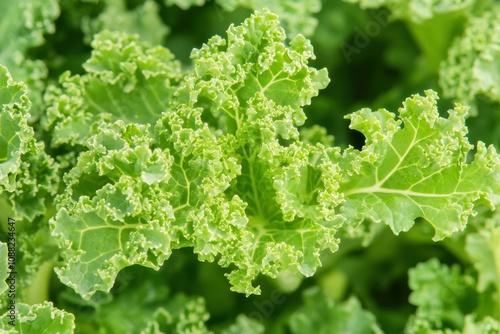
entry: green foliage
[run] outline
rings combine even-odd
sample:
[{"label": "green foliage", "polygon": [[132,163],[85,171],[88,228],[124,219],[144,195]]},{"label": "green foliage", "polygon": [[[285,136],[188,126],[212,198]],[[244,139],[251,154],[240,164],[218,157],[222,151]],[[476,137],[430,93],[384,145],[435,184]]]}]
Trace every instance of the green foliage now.
[{"label": "green foliage", "polygon": [[169,31],[168,27],[164,25],[158,14],[159,7],[154,1],[149,0],[131,10],[127,10],[127,2],[124,0],[105,0],[103,2],[105,7],[97,17],[85,16],[82,19],[82,29],[86,37],[86,41],[91,42],[94,35],[104,30],[108,30],[132,34],[138,34],[142,40],[153,45],[162,44]]},{"label": "green foliage", "polygon": [[[440,263],[435,258],[417,266],[409,271],[409,284],[413,291],[409,298],[410,302],[417,306],[416,314],[410,318],[406,329],[407,333],[460,333],[463,327],[463,333],[496,333],[500,328],[499,322],[478,312],[482,298],[486,298],[490,296],[483,296],[474,289],[474,278],[468,274],[461,275],[460,268],[456,265],[449,267]],[[476,309],[476,313],[471,313]]]},{"label": "green foliage", "polygon": [[[8,266],[8,248],[6,243],[0,243],[0,262],[1,260],[0,267],[0,278],[1,282],[0,289],[0,294],[4,294],[4,292],[8,290],[8,285],[5,281],[9,275]],[[4,306],[4,302],[0,305]]]},{"label": "green foliage", "polygon": [[[417,217],[423,218],[437,230],[433,240],[440,240],[465,227],[468,217],[473,214],[473,203],[481,198],[486,199],[491,207],[498,190],[499,160],[492,145],[488,149],[479,141],[473,161],[466,162],[468,154],[472,147],[464,136],[468,132],[463,120],[468,109],[458,105],[450,111],[447,119],[439,117],[436,105],[437,94],[427,90],[426,97],[416,96],[404,102],[404,107],[399,109],[400,120],[395,120],[394,115],[383,109],[375,112],[364,109],[348,116],[351,120],[351,127],[363,133],[367,137],[362,152],[348,149],[343,153],[350,163],[343,166],[348,173],[349,181],[345,182],[340,189],[345,195],[344,215],[360,222],[367,218],[375,222],[384,222],[390,225],[395,234],[409,230]],[[482,179],[484,185],[478,186]]]},{"label": "green foliage", "polygon": [[45,303],[30,306],[26,304],[17,304],[17,316],[14,327],[8,323],[12,320],[5,314],[0,317],[0,328],[3,333],[20,333],[25,334],[46,332],[67,334],[74,333],[74,316],[64,311],[57,309],[49,302],[43,302]]},{"label": "green foliage", "polygon": [[358,3],[363,8],[370,8],[387,7],[392,13],[396,17],[410,20],[418,23],[432,18],[436,16],[468,9],[473,6],[475,0],[452,0],[436,1],[432,0],[428,1],[416,0],[405,1],[401,0],[343,0],[352,3]]},{"label": "green foliage", "polygon": [[326,296],[319,289],[313,288],[304,292],[304,305],[290,316],[290,326],[293,333],[303,333],[310,332],[338,334],[347,332],[352,334],[363,333],[379,334],[383,333],[377,324],[374,316],[368,312],[362,309],[359,301],[353,297],[340,304],[334,302]]},{"label": "green foliage", "polygon": [[[500,103],[500,89],[498,71],[500,64],[500,55],[498,49],[500,42],[500,9],[498,5],[486,12],[481,16],[472,18],[463,35],[456,39],[449,51],[447,59],[442,65],[440,73],[440,83],[446,95],[473,107],[473,112],[478,113],[476,98],[483,96],[496,104]],[[498,112],[497,109],[491,112]]]},{"label": "green foliage", "polygon": [[30,59],[27,54],[30,49],[44,44],[44,34],[49,34],[55,31],[54,19],[59,15],[59,8],[57,0],[50,0],[41,2],[29,0],[23,0],[21,1],[2,1],[0,8],[0,64],[9,68],[11,74],[16,82],[23,81],[30,87],[29,93],[29,97],[34,106],[31,112],[31,120],[37,120],[42,110],[42,95],[46,83],[47,71],[46,65],[42,61],[34,59]]},{"label": "green foliage", "polygon": [[[68,1],[5,0],[0,7],[0,195],[0,331],[7,333],[276,333],[500,333],[500,219],[495,207],[500,203],[499,111],[498,4],[490,0],[438,1],[225,1],[138,0]],[[15,268],[15,297],[8,274]]]}]

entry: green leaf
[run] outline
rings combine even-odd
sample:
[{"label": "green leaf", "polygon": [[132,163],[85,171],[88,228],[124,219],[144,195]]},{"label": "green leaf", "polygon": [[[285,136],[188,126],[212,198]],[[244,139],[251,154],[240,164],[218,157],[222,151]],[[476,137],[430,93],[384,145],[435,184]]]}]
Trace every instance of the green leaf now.
[{"label": "green leaf", "polygon": [[[58,189],[59,183],[59,166],[44,150],[44,143],[36,141],[32,128],[27,125],[29,114],[30,103],[26,95],[26,86],[22,83],[14,83],[5,67],[0,66],[0,75],[1,79],[0,94],[1,111],[0,116],[0,149],[4,157],[0,165],[0,193],[6,192],[5,199],[12,211],[11,215],[16,218],[16,270],[18,274],[16,280],[17,287],[16,296],[18,301],[26,302],[29,300],[33,302],[44,301],[39,298],[31,300],[29,288],[33,286],[33,281],[41,269],[47,266],[47,261],[53,260],[57,253],[54,243],[50,240],[47,222],[44,216],[50,215],[52,206],[51,202]],[[45,296],[48,289],[46,280],[45,284],[38,285],[34,295]],[[49,271],[42,276],[49,277],[51,268],[49,263]]]},{"label": "green leaf", "polygon": [[92,56],[83,66],[87,74],[71,76],[68,71],[60,76],[61,88],[50,86],[45,100],[49,106],[46,117],[43,121],[44,129],[53,131],[53,144],[58,145],[65,143],[83,145],[88,138],[92,125],[117,120],[154,125],[166,108],[181,75],[180,64],[167,49],[160,46],[152,46],[139,40],[138,36],[115,32],[105,31],[95,36],[92,45],[93,49]]},{"label": "green leaf", "polygon": [[500,227],[498,223],[498,214],[495,214],[494,218],[487,221],[484,227],[476,233],[471,233],[466,236],[466,250],[469,255],[474,266],[478,272],[478,291],[483,292],[492,284],[497,290],[500,289],[500,259],[498,256],[500,249]]},{"label": "green leaf", "polygon": [[56,270],[62,282],[72,287],[85,298],[89,298],[96,290],[109,291],[119,270],[134,263],[157,269],[170,254],[171,232],[169,227],[174,218],[174,211],[169,201],[170,194],[164,190],[173,163],[168,151],[150,150],[151,140],[146,125],[125,125],[121,120],[109,126],[103,123],[87,143],[88,151],[81,154],[77,164],[65,177],[68,188],[59,198],[63,205],[51,222],[52,235],[58,238],[66,261],[64,267]]},{"label": "green leaf", "polygon": [[436,104],[437,96],[434,91],[426,91],[426,96],[415,95],[404,102],[403,107],[399,109],[399,118],[384,109],[373,112],[367,109],[363,109],[346,117],[351,119],[351,128],[359,131],[365,135],[366,139],[362,152],[349,147],[343,154],[341,164],[345,181],[339,190],[345,195],[343,213],[349,221],[361,223],[365,219],[389,225],[395,234],[409,230],[413,226],[415,218],[424,218],[435,230],[434,240],[439,240],[465,228],[468,217],[474,214],[473,208],[475,203],[483,203],[493,208],[498,201],[500,160],[493,146],[486,148],[482,142],[478,142],[474,158],[468,163],[467,158],[472,146],[465,137],[467,129],[464,123],[468,108],[458,105],[448,112],[448,118],[439,117]]},{"label": "green leaf", "polygon": [[[136,267],[125,270],[120,274],[113,290],[108,294],[97,295],[88,301],[84,301],[69,291],[64,291],[61,295],[62,302],[66,309],[75,313],[77,328],[86,333],[103,332],[112,334],[157,333],[210,333],[205,325],[209,318],[203,298],[190,296],[179,293],[172,295],[165,278],[165,271],[155,272]],[[83,308],[87,312],[80,312]]]},{"label": "green leaf", "polygon": [[443,90],[444,96],[449,97],[460,103],[471,105],[472,109],[472,115],[476,115],[478,111],[478,98],[486,98],[495,103],[495,108],[491,112],[499,113],[500,93],[500,52],[498,48],[500,41],[500,6],[496,5],[485,11],[482,16],[472,18],[467,26],[463,35],[455,40],[449,50],[447,59],[441,64],[439,83]]},{"label": "green leaf", "polygon": [[[234,290],[254,294],[260,290],[251,287],[251,281],[261,272],[274,277],[277,273],[289,269],[310,276],[320,264],[319,252],[326,248],[336,249],[336,241],[333,237],[332,221],[338,218],[333,211],[335,196],[335,181],[330,179],[331,163],[323,156],[332,152],[321,146],[308,146],[298,142],[299,136],[296,126],[303,124],[305,117],[302,109],[329,81],[326,70],[316,70],[307,64],[314,57],[311,43],[300,35],[292,39],[287,47],[285,43],[285,34],[275,15],[267,11],[255,14],[241,25],[229,28],[227,41],[215,36],[199,50],[193,51],[194,73],[187,78],[178,90],[179,101],[197,110],[218,138],[223,150],[223,156],[237,163],[239,175],[231,181],[231,186],[225,191],[228,198],[242,203],[239,210],[231,215],[241,216],[241,208],[246,211],[239,231],[235,230],[235,245],[228,245],[227,240],[209,241],[208,245],[222,254],[220,262],[224,267],[233,263],[239,268],[228,275]],[[208,226],[198,230],[204,231],[220,219],[212,214],[209,219],[202,221]],[[199,120],[195,118],[184,124],[192,128]],[[192,143],[192,140],[176,140],[175,145],[181,146],[180,142]],[[283,145],[279,140],[290,141],[290,146]],[[208,239],[201,235],[196,235],[199,240]]]},{"label": "green leaf", "polygon": [[62,310],[55,308],[51,302],[45,302],[42,304],[38,304],[30,306],[26,304],[16,304],[17,311],[16,318],[13,322],[16,326],[11,326],[12,322],[7,313],[1,316],[0,317],[0,328],[3,333],[18,333],[22,334],[39,333],[45,332],[67,334],[74,333],[75,326],[74,323],[74,316]]},{"label": "green leaf", "polygon": [[496,210],[491,218],[486,218],[480,215],[474,221],[477,232],[473,233],[472,231],[466,235],[465,241],[465,249],[473,266],[477,272],[477,291],[488,296],[493,303],[489,305],[485,308],[488,315],[495,316],[500,312],[500,242],[500,232],[499,215]]},{"label": "green leaf", "polygon": [[477,302],[474,292],[473,286],[475,282],[469,275],[461,275],[459,265],[454,265],[450,267],[441,263],[435,258],[424,263],[420,263],[409,271],[409,285],[412,291],[408,301],[417,307],[416,314],[409,320],[406,330],[410,333],[420,333],[425,329],[429,330],[434,329],[462,329],[466,312],[474,309]]},{"label": "green leaf", "polygon": [[[317,71],[306,64],[313,57],[311,44],[302,36],[295,37],[288,46],[284,44],[285,35],[275,15],[266,12],[255,14],[240,26],[229,28],[227,42],[215,36],[201,49],[193,52],[193,70],[180,84],[175,96],[166,109],[156,127],[154,144],[147,127],[132,123],[127,126],[123,121],[107,124],[103,113],[96,113],[102,123],[93,123],[93,135],[84,143],[88,151],[81,154],[75,167],[66,176],[67,192],[59,197],[59,211],[52,223],[53,235],[58,238],[66,261],[62,267],[56,270],[61,280],[87,299],[97,290],[109,291],[119,270],[134,263],[158,269],[174,248],[193,247],[201,260],[218,261],[223,267],[234,266],[238,268],[228,275],[234,290],[249,294],[259,292],[251,283],[260,272],[273,276],[289,267],[310,277],[319,264],[319,252],[326,248],[336,249],[334,230],[327,226],[335,217],[333,206],[335,182],[329,180],[331,163],[320,156],[328,151],[321,147],[297,145],[281,146],[278,137],[297,141],[298,132],[295,126],[304,123],[303,107],[328,81],[325,70]],[[316,194],[314,187],[298,180],[294,174],[296,168],[316,182],[328,185]],[[133,81],[120,73],[116,78],[124,83]],[[89,61],[86,68],[96,68],[100,62]],[[93,108],[92,100],[80,102]],[[295,202],[288,206],[287,197]],[[80,125],[79,132],[87,127]],[[213,129],[218,125],[222,131]]]},{"label": "green leaf", "polygon": [[498,320],[491,317],[485,317],[479,321],[475,320],[473,316],[465,316],[465,325],[463,331],[464,334],[482,333],[487,334],[495,334],[500,332],[500,323]]},{"label": "green leaf", "polygon": [[445,59],[451,42],[463,28],[464,24],[477,1],[473,0],[446,0],[442,1],[402,0],[344,0],[345,2],[354,3],[358,3],[363,9],[372,8],[381,8],[376,15],[377,19],[368,22],[363,33],[367,33],[370,37],[377,38],[380,33],[373,33],[373,28],[374,24],[380,23],[379,18],[385,16],[389,16],[389,10],[391,19],[403,20],[406,24],[415,41],[420,48],[426,59],[422,67],[427,71],[434,73],[438,71],[441,61]]},{"label": "green leaf", "polygon": [[42,102],[42,94],[45,87],[45,80],[47,76],[47,70],[46,66],[41,60],[31,60],[27,54],[30,48],[41,46],[44,42],[44,34],[54,33],[55,29],[54,21],[59,16],[59,8],[57,0],[38,1],[36,0],[3,0],[0,5],[0,64],[9,68],[12,76],[17,81],[24,81],[30,88],[28,92],[29,99],[33,102],[32,121],[36,120],[41,112]]},{"label": "green leaf", "polygon": [[29,111],[31,104],[27,96],[27,87],[22,83],[14,82],[10,74],[6,68],[0,65],[0,103],[1,107],[0,120],[0,194],[5,190],[11,192],[15,190],[17,186],[16,177],[19,172],[22,161],[21,156],[27,152],[34,141],[33,129],[26,124],[29,117],[28,111]]},{"label": "green leaf", "polygon": [[15,83],[5,67],[0,66],[0,102],[1,106],[0,121],[0,193],[6,191],[10,193],[9,200],[18,219],[26,218],[31,221],[37,216],[45,213],[47,209],[46,205],[47,197],[55,195],[59,185],[58,166],[51,157],[44,152],[44,143],[35,141],[33,129],[28,124],[29,112],[31,104],[27,96],[27,87],[22,83]]},{"label": "green leaf", "polygon": [[352,334],[381,334],[383,333],[372,314],[362,308],[361,304],[354,296],[342,303],[337,303],[330,299],[318,288],[311,288],[305,291],[303,296],[304,304],[296,311],[291,315],[289,320],[291,332],[295,334],[304,333],[335,334],[349,333]]}]

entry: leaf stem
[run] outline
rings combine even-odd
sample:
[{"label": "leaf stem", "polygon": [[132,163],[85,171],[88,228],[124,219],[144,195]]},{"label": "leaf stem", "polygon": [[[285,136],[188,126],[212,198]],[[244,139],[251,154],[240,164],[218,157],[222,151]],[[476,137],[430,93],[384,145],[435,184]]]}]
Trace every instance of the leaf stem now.
[{"label": "leaf stem", "polygon": [[41,265],[39,269],[28,288],[26,289],[26,293],[24,302],[29,305],[41,303],[48,300],[49,294],[49,282],[53,267],[54,267],[52,261],[46,261]]}]

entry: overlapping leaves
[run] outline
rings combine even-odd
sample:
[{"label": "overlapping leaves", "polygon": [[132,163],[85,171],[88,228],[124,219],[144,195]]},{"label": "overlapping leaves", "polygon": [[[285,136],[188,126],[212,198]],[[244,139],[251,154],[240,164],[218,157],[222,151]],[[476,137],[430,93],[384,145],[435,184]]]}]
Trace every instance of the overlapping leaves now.
[{"label": "overlapping leaves", "polygon": [[[229,29],[227,50],[216,50],[225,44],[224,40],[214,37],[207,46],[193,54],[194,72],[185,78],[156,128],[156,142],[152,140],[145,126],[118,122],[94,126],[94,134],[86,144],[88,151],[81,155],[76,167],[66,176],[68,191],[60,199],[60,210],[54,222],[54,232],[69,249],[65,253],[68,265],[58,270],[61,279],[85,296],[90,296],[95,289],[109,290],[118,271],[125,266],[137,263],[156,268],[170,253],[172,248],[191,246],[201,259],[218,260],[223,267],[234,264],[239,268],[229,276],[236,290],[249,293],[259,291],[251,286],[251,281],[262,271],[274,276],[281,268],[294,267],[310,276],[319,264],[319,251],[325,247],[335,248],[335,242],[321,223],[332,216],[327,203],[328,193],[324,191],[302,205],[311,209],[318,221],[288,206],[284,198],[278,201],[273,198],[274,187],[282,187],[276,174],[283,163],[295,168],[311,165],[311,174],[320,179],[320,173],[313,169],[327,169],[327,160],[320,165],[321,148],[307,147],[299,143],[288,148],[279,143],[277,133],[285,139],[297,138],[298,134],[293,125],[303,122],[303,113],[300,109],[326,82],[325,72],[307,67],[307,61],[312,55],[310,44],[302,37],[295,38],[288,49],[283,43],[285,36],[275,16],[269,13],[254,16],[241,26]],[[287,214],[290,227],[283,224],[281,210]],[[103,246],[91,251],[87,247],[96,241]],[[314,236],[321,230],[325,231],[324,237],[318,239]],[[261,216],[267,212],[272,213],[276,218]],[[293,189],[287,189],[285,196],[293,195]],[[289,258],[283,257],[287,250],[291,251]],[[266,206],[265,211],[258,211],[260,206]],[[293,150],[296,158],[289,158]],[[315,191],[306,187],[305,192]],[[260,177],[260,185],[254,182]],[[167,94],[164,102],[169,103]]]},{"label": "overlapping leaves", "polygon": [[[216,261],[222,266],[235,268],[228,276],[234,290],[248,294],[260,292],[252,281],[261,273],[273,277],[285,270],[311,276],[321,264],[319,257],[321,250],[337,250],[336,230],[342,226],[356,227],[363,220],[387,223],[395,233],[408,230],[418,217],[425,218],[436,230],[437,240],[463,228],[478,199],[492,207],[497,203],[499,164],[495,150],[479,142],[473,161],[466,160],[471,147],[466,138],[465,107],[457,106],[446,119],[438,116],[435,93],[409,98],[399,112],[399,119],[384,109],[374,112],[364,109],[351,115],[352,126],[366,135],[366,143],[362,151],[324,146],[328,141],[301,140],[297,128],[306,120],[302,108],[329,82],[325,71],[309,67],[308,63],[314,56],[310,43],[300,34],[285,44],[285,34],[274,14],[264,12],[255,14],[241,25],[229,27],[227,40],[216,36],[200,49],[192,53],[193,69],[180,80],[176,65],[167,57],[169,69],[162,67],[158,74],[144,64],[156,64],[169,52],[158,49],[151,53],[129,38],[105,34],[97,38],[95,56],[85,65],[89,74],[83,77],[62,77],[66,92],[56,103],[51,116],[59,133],[67,125],[65,132],[85,147],[75,167],[66,175],[67,191],[58,198],[59,211],[52,223],[53,232],[62,247],[65,261],[57,271],[61,280],[88,299],[97,290],[108,291],[121,268],[135,264],[158,268],[175,248],[192,247],[201,260]],[[138,96],[125,112],[115,101],[125,102],[137,91]],[[163,84],[144,90],[151,78],[158,78]],[[78,133],[68,131],[76,126],[75,120],[83,120]],[[179,82],[176,88],[164,81]],[[159,118],[154,130],[148,126]],[[104,36],[112,37],[110,42],[103,41]],[[77,115],[66,117],[76,109]]]}]

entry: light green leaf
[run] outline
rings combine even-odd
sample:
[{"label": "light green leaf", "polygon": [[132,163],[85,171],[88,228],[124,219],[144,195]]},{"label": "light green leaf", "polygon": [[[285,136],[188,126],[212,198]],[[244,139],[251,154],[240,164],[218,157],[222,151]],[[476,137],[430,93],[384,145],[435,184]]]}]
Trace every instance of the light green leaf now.
[{"label": "light green leaf", "polygon": [[94,50],[91,57],[83,66],[87,73],[83,75],[70,76],[69,71],[60,76],[61,88],[51,86],[45,97],[49,106],[43,125],[46,130],[53,130],[53,143],[59,145],[63,143],[78,144],[82,145],[88,139],[91,126],[104,121],[111,122],[119,119],[123,121],[154,125],[166,108],[177,83],[181,76],[180,65],[168,50],[160,46],[152,47],[140,41],[138,36],[106,31],[95,36],[92,46]]},{"label": "light green leaf", "polygon": [[5,191],[11,192],[15,190],[17,186],[16,177],[19,172],[22,161],[21,156],[27,152],[34,141],[33,129],[26,124],[29,117],[28,111],[29,111],[31,104],[27,97],[27,87],[22,83],[14,82],[10,74],[6,68],[0,65],[0,104],[1,108],[0,119],[0,193]]},{"label": "light green leaf", "polygon": [[[441,65],[439,82],[445,96],[453,99],[461,103],[471,105],[473,115],[477,114],[477,98],[486,97],[497,104],[500,103],[500,6],[496,5],[479,17],[472,18],[467,26],[463,35],[455,40],[449,50],[447,59]],[[499,112],[498,106],[494,112]]]},{"label": "light green leaf", "polygon": [[111,125],[102,124],[86,144],[90,151],[82,153],[76,166],[65,177],[67,184],[67,191],[58,199],[64,204],[51,223],[53,236],[59,238],[66,261],[65,266],[56,270],[62,282],[72,287],[85,298],[89,297],[97,290],[109,291],[119,270],[134,263],[157,269],[170,254],[171,231],[169,227],[174,218],[174,212],[169,200],[170,194],[164,190],[173,163],[168,151],[150,150],[151,140],[146,125],[125,125],[121,120]]},{"label": "light green leaf", "polygon": [[463,330],[463,334],[473,334],[477,333],[486,334],[495,334],[500,332],[500,323],[498,320],[488,316],[478,321],[472,316],[469,315],[465,317],[465,325]]},{"label": "light green leaf", "polygon": [[44,143],[35,141],[33,129],[28,125],[29,113],[31,103],[27,97],[27,87],[22,83],[15,83],[6,68],[0,65],[0,102],[1,106],[0,121],[0,193],[6,191],[10,193],[9,200],[18,219],[26,218],[31,221],[37,216],[45,212],[47,196],[53,196],[57,190],[59,181],[58,172],[58,165],[44,151]]},{"label": "light green leaf", "polygon": [[341,165],[345,181],[339,190],[344,193],[345,199],[343,213],[349,221],[361,222],[366,219],[376,222],[383,222],[391,227],[395,234],[409,230],[417,217],[424,218],[435,230],[434,240],[439,240],[457,231],[463,230],[469,217],[474,214],[473,207],[476,202],[486,204],[491,207],[498,203],[500,160],[493,146],[486,148],[482,142],[478,142],[473,160],[468,163],[467,158],[472,147],[466,137],[467,129],[464,123],[468,108],[458,105],[450,111],[447,119],[439,116],[436,105],[437,95],[431,91],[426,91],[426,96],[416,95],[406,100],[399,110],[399,118],[386,110],[382,109],[375,112],[365,109],[348,116],[351,120],[351,128],[362,132],[367,139],[361,152],[351,148],[344,152]]},{"label": "light green leaf", "polygon": [[[317,71],[306,64],[313,57],[311,44],[301,35],[292,40],[289,47],[284,44],[285,35],[275,15],[266,12],[252,16],[242,26],[229,28],[227,42],[216,37],[201,49],[193,52],[193,72],[184,79],[156,128],[154,145],[146,126],[121,123],[93,125],[93,136],[84,143],[88,151],[81,154],[75,167],[66,176],[67,192],[59,197],[60,209],[52,223],[53,233],[59,240],[66,262],[57,272],[62,281],[72,287],[86,299],[97,290],[109,291],[119,270],[134,263],[158,269],[173,248],[192,247],[201,260],[218,261],[223,267],[234,266],[238,268],[228,275],[234,290],[249,294],[259,292],[251,283],[261,273],[273,276],[289,267],[310,277],[320,264],[319,253],[326,248],[335,249],[337,242],[333,237],[332,220],[339,219],[334,212],[336,183],[331,171],[332,164],[323,156],[330,151],[321,146],[281,145],[278,138],[298,140],[298,132],[295,126],[304,123],[302,108],[328,81],[325,70]],[[317,184],[326,184],[325,189],[316,192],[314,187],[297,179],[294,170],[298,170]],[[88,247],[97,243],[100,247]],[[218,125],[222,130],[213,130]]]},{"label": "light green leaf", "polygon": [[[205,307],[205,303],[202,297],[194,298],[190,298],[183,295],[176,295],[169,303],[167,310],[167,324],[170,325],[164,333],[175,332],[189,334],[189,333],[212,334],[212,332],[208,330],[205,324],[209,320],[209,315]],[[148,331],[143,331],[144,334],[149,333]]]},{"label": "light green leaf", "polygon": [[474,298],[471,294],[475,282],[471,277],[466,275],[462,276],[458,264],[451,267],[442,264],[435,258],[424,263],[420,263],[416,267],[409,270],[409,285],[412,291],[408,301],[417,307],[416,314],[410,318],[406,330],[409,333],[422,333],[422,330],[430,331],[434,329],[461,329],[464,325],[464,312],[461,308],[472,309],[476,302]]},{"label": "light green leaf", "polygon": [[30,88],[28,94],[29,98],[33,103],[32,120],[37,119],[41,110],[42,102],[42,95],[45,85],[44,81],[47,75],[47,69],[45,65],[42,61],[30,59],[27,55],[29,49],[44,44],[44,34],[55,32],[54,20],[59,16],[59,8],[57,0],[38,1],[34,0],[3,0],[0,4],[0,65],[8,67],[14,80],[25,82]]},{"label": "light green leaf", "polygon": [[466,250],[471,259],[471,261],[478,273],[478,283],[477,288],[479,292],[485,292],[487,288],[491,285],[500,291],[500,219],[500,215],[495,211],[493,218],[487,219],[480,227],[477,233],[469,233],[466,237]]},{"label": "light green leaf", "polygon": [[[15,333],[26,334],[47,332],[48,333],[54,333],[69,334],[74,333],[74,316],[62,310],[55,308],[51,302],[45,302],[42,304],[38,304],[30,306],[26,304],[16,304],[17,312],[15,320],[11,320],[7,313],[1,316],[0,317],[0,330],[4,333]],[[15,322],[15,326],[10,325]]]},{"label": "light green leaf", "polygon": [[363,309],[359,300],[353,297],[344,302],[340,303],[335,302],[327,297],[320,289],[316,287],[305,291],[303,296],[304,304],[296,311],[291,315],[289,320],[291,332],[295,334],[307,333],[330,334],[341,334],[345,333],[356,334],[381,334],[383,333],[377,323],[373,314]]},{"label": "light green leaf", "polygon": [[[16,294],[17,300],[25,302],[30,299],[29,287],[33,285],[33,279],[44,266],[45,262],[53,259],[58,252],[50,238],[47,223],[43,216],[50,213],[52,206],[51,202],[58,189],[59,183],[59,167],[44,150],[44,144],[35,140],[32,128],[27,125],[29,113],[30,102],[27,98],[25,85],[21,83],[14,83],[10,75],[4,67],[0,66],[0,75],[1,79],[0,94],[1,111],[0,116],[0,149],[4,161],[0,162],[0,193],[5,192],[5,199],[12,211],[12,217],[16,217],[16,253],[17,289]],[[36,290],[35,295],[45,295],[48,288],[44,285],[39,285]],[[50,276],[50,270],[45,276]]]},{"label": "light green leaf", "polygon": [[[238,165],[238,175],[226,191],[226,195],[233,200],[243,201],[244,205],[238,205],[246,211],[240,231],[236,232],[235,244],[228,246],[227,240],[209,241],[214,253],[222,252],[220,263],[224,266],[233,263],[239,268],[228,275],[234,290],[253,294],[260,290],[251,287],[250,283],[260,272],[273,277],[279,272],[290,268],[307,276],[311,276],[319,265],[319,252],[326,248],[336,249],[337,242],[333,236],[333,221],[340,218],[334,214],[336,183],[332,165],[325,156],[334,152],[320,146],[304,145],[298,141],[299,135],[296,126],[303,124],[305,117],[302,109],[329,81],[325,70],[319,71],[308,66],[309,60],[314,58],[311,43],[300,35],[291,40],[289,46],[285,45],[285,34],[275,15],[267,11],[254,15],[239,26],[229,28],[227,41],[215,36],[199,50],[193,51],[194,73],[186,78],[178,91],[179,101],[200,112],[221,143],[225,156],[235,160]],[[203,218],[203,222],[209,226],[218,220]],[[199,121],[195,119],[186,123],[191,127]],[[290,141],[290,146],[283,145],[279,140]],[[233,214],[238,218],[241,214],[240,209]],[[208,239],[201,235],[196,235],[199,240]],[[200,228],[196,230],[204,231],[211,228]]]}]

